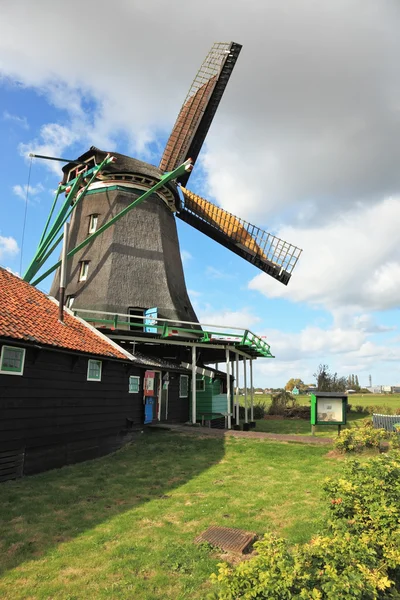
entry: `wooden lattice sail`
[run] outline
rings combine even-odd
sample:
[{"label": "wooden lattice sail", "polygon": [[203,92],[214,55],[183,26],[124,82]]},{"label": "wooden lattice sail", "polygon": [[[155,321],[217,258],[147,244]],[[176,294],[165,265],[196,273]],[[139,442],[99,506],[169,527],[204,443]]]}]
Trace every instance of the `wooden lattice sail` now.
[{"label": "wooden lattice sail", "polygon": [[205,199],[182,187],[181,189],[186,203],[177,216],[215,240],[243,258],[286,285],[289,281],[293,270],[301,253],[301,249],[235,216]]},{"label": "wooden lattice sail", "polygon": [[[165,148],[159,167],[164,171],[171,171],[188,158],[196,160],[215,114],[241,50],[242,46],[234,42],[227,43],[215,43],[212,47],[195,78],[183,104]],[[179,178],[179,182],[185,185],[188,179],[189,173]]]}]

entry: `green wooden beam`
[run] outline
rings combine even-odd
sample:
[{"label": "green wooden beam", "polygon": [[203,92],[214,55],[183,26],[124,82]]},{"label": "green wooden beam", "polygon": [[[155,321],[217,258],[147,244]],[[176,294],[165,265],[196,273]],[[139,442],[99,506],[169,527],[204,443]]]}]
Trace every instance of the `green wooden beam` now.
[{"label": "green wooden beam", "polygon": [[[192,166],[190,159],[171,172],[165,173],[157,183],[119,213],[95,232],[87,237],[83,242],[68,252],[67,258],[70,258],[91,242],[134,208],[140,204],[168,182],[184,174],[186,171],[191,170]],[[57,269],[60,265],[62,261],[59,261],[49,269],[31,284],[36,285]]]},{"label": "green wooden beam", "polygon": [[[41,268],[45,261],[43,257],[57,235],[63,227],[74,207],[69,208],[78,191],[83,178],[87,178],[91,174],[91,178],[82,192],[83,196],[91,182],[96,178],[97,174],[110,162],[114,162],[114,158],[107,155],[105,159],[97,166],[85,172],[81,173],[67,185],[59,185],[50,215],[47,221],[38,247],[36,253],[26,271],[23,277],[24,280],[29,282]],[[49,231],[46,235],[52,213],[59,195],[64,190],[70,188],[65,200],[56,218]],[[46,259],[51,254],[47,252]],[[53,250],[57,246],[53,244]],[[82,195],[79,199],[81,201]]]}]

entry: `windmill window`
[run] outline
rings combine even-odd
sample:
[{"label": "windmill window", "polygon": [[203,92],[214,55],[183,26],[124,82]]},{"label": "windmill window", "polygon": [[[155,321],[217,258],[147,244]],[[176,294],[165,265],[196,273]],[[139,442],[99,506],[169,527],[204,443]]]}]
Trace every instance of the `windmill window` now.
[{"label": "windmill window", "polygon": [[97,230],[98,222],[98,214],[91,214],[89,220],[89,227],[88,232],[89,234],[93,233]]},{"label": "windmill window", "polygon": [[186,375],[182,375],[180,376],[179,389],[179,397],[182,398],[187,398],[188,396],[189,382],[189,377]]},{"label": "windmill window", "polygon": [[75,296],[73,295],[69,295],[68,297],[67,295],[66,304],[67,308],[71,309],[73,305],[75,298]]},{"label": "windmill window", "polygon": [[204,378],[200,378],[202,379],[196,379],[196,391],[201,391],[199,392],[205,391],[205,382]]},{"label": "windmill window", "polygon": [[90,359],[88,361],[87,380],[90,381],[101,381],[102,365],[102,361]]},{"label": "windmill window", "polygon": [[140,381],[140,377],[138,376],[130,376],[129,379],[129,393],[139,393]]},{"label": "windmill window", "polygon": [[80,262],[79,281],[86,281],[87,279],[89,267],[89,261],[82,261]]},{"label": "windmill window", "polygon": [[9,346],[3,346],[1,351],[0,364],[0,373],[14,375],[23,375],[24,368],[25,354],[25,349]]}]

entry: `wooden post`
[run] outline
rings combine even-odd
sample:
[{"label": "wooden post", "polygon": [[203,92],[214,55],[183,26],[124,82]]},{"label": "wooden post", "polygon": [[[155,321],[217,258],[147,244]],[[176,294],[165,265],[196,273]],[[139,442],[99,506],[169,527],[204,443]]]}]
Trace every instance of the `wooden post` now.
[{"label": "wooden post", "polygon": [[253,377],[253,359],[250,359],[250,399],[251,405],[250,409],[251,419],[250,419],[253,424],[254,420],[254,398]]},{"label": "wooden post", "polygon": [[196,347],[194,344],[192,347],[192,424],[196,425],[196,414],[197,410],[196,393]]},{"label": "wooden post", "polygon": [[231,390],[230,367],[230,353],[228,348],[226,348],[226,362],[227,384],[227,428],[231,430]]},{"label": "wooden post", "polygon": [[236,354],[236,411],[235,415],[236,419],[236,425],[238,426],[240,425],[239,408],[239,356],[237,352]]},{"label": "wooden post", "polygon": [[243,358],[244,368],[244,388],[245,412],[245,422],[247,425],[248,421],[248,410],[247,383],[247,363],[246,358]]}]

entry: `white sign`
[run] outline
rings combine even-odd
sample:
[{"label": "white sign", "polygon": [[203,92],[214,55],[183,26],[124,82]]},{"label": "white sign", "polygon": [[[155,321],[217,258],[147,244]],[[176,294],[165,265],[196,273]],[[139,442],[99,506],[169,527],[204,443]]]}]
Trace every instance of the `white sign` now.
[{"label": "white sign", "polygon": [[342,398],[334,398],[326,399],[318,398],[317,405],[317,422],[343,422],[342,405]]}]

